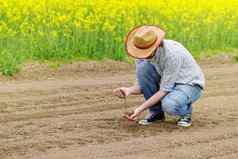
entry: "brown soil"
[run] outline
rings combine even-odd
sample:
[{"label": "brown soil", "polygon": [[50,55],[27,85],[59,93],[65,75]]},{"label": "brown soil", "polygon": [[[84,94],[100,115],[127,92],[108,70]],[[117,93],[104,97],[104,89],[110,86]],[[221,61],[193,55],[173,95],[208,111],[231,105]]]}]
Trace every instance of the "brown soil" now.
[{"label": "brown soil", "polygon": [[238,64],[219,62],[202,62],[201,64],[206,75],[207,83],[207,87],[201,100],[194,104],[193,126],[186,129],[180,128],[176,126],[176,120],[170,117],[163,123],[158,123],[148,126],[141,126],[133,122],[128,121],[122,117],[123,112],[131,110],[143,101],[142,96],[135,96],[127,98],[127,108],[125,108],[123,100],[117,98],[112,95],[112,89],[120,86],[129,85],[134,82],[134,66],[123,63],[110,61],[103,64],[94,63],[91,68],[83,64],[69,65],[58,71],[47,69],[43,67],[34,67],[30,66],[14,77],[10,79],[2,78],[0,89],[0,159],[95,159],[135,159],[159,158],[182,159],[204,158],[215,159],[238,159]]}]

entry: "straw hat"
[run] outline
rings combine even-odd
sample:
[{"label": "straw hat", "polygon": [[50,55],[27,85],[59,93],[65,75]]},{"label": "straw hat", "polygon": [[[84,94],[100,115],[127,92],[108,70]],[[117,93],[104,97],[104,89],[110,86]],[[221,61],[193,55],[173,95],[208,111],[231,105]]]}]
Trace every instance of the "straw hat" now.
[{"label": "straw hat", "polygon": [[153,56],[155,49],[159,46],[165,35],[165,33],[160,27],[152,25],[142,25],[144,26],[139,26],[131,30],[127,35],[125,43],[126,52],[131,56],[138,59],[148,58],[152,56]]}]

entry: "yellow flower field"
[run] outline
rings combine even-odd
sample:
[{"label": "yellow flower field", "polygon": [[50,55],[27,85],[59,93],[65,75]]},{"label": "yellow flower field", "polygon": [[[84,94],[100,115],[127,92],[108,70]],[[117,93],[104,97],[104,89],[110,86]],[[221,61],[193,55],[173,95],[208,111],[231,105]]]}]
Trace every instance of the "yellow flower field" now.
[{"label": "yellow flower field", "polygon": [[222,50],[236,48],[238,47],[238,0],[143,0],[134,0],[130,1],[124,0],[28,0],[0,0],[0,71],[6,74],[11,74],[17,71],[19,64],[25,60],[29,59],[52,60],[61,60],[87,58],[92,59],[109,58],[122,60],[125,59],[124,46],[123,42],[126,34],[133,26],[144,24],[158,24],[167,31],[167,38],[178,40],[190,49],[195,55],[199,57],[201,52],[209,50]]}]

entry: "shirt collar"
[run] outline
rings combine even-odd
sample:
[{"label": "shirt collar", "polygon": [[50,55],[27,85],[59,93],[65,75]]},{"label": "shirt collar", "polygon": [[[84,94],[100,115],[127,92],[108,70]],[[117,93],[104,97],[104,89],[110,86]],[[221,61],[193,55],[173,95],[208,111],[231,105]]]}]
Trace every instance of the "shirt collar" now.
[{"label": "shirt collar", "polygon": [[156,52],[154,56],[150,59],[147,60],[150,62],[154,62],[159,60],[157,59],[159,59],[161,54],[163,51],[163,47],[160,47],[155,50]]}]

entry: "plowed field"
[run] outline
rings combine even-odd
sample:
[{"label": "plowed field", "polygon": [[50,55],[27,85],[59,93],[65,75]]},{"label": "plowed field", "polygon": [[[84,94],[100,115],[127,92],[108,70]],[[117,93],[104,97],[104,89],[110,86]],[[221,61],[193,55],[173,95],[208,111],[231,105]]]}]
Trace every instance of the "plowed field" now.
[{"label": "plowed field", "polygon": [[73,70],[70,75],[66,73],[61,79],[56,74],[55,78],[34,79],[9,81],[1,82],[0,87],[0,159],[86,159],[153,159],[157,158],[172,159],[191,159],[195,158],[208,159],[238,159],[238,64],[231,63],[221,64],[217,63],[211,64],[204,63],[201,64],[206,76],[206,81],[207,85],[202,97],[199,101],[194,104],[193,126],[189,128],[180,128],[176,126],[176,120],[168,116],[166,121],[162,123],[156,123],[149,126],[141,126],[135,123],[129,122],[121,117],[125,109],[131,110],[144,101],[142,96],[133,96],[128,98],[125,106],[123,100],[117,98],[112,95],[112,89],[121,86],[133,84],[134,80],[134,69],[127,66],[122,67],[116,71],[111,71],[118,65],[114,65],[107,71],[86,71],[82,72]]}]

